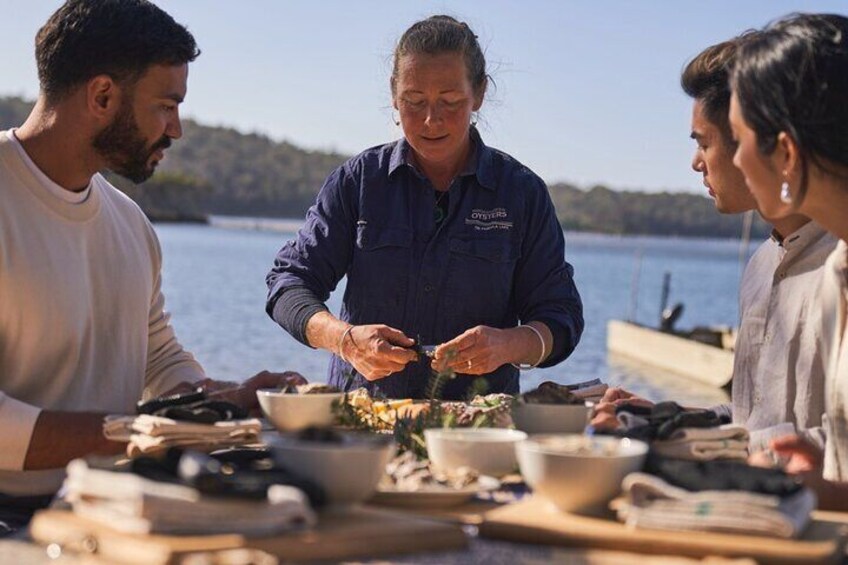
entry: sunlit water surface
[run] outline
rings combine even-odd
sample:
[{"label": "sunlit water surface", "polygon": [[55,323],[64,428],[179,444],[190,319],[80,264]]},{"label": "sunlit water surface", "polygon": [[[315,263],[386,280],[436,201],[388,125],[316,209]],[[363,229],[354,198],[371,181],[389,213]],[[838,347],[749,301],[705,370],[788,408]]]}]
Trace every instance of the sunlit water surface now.
[{"label": "sunlit water surface", "polygon": [[[576,283],[583,299],[586,326],[580,345],[570,358],[556,367],[522,373],[522,390],[526,390],[545,380],[567,383],[598,377],[611,384],[622,385],[655,400],[673,399],[693,406],[723,402],[727,395],[720,390],[698,385],[659,370],[608,357],[606,349],[606,324],[609,319],[634,317],[639,323],[656,324],[658,317],[663,274],[668,271],[672,276],[670,303],[685,302],[685,311],[677,326],[712,325],[736,325],[738,315],[739,249],[737,241],[644,237],[619,237],[590,234],[566,233],[566,259],[574,266]],[[266,290],[265,276],[278,249],[294,232],[248,230],[185,224],[158,224],[155,228],[161,240],[164,256],[164,290],[174,326],[182,343],[196,355],[211,377],[238,381],[261,370],[297,370],[313,381],[325,381],[329,353],[304,347],[273,322],[264,311]],[[343,280],[329,302],[330,309],[337,314],[344,286]]]}]

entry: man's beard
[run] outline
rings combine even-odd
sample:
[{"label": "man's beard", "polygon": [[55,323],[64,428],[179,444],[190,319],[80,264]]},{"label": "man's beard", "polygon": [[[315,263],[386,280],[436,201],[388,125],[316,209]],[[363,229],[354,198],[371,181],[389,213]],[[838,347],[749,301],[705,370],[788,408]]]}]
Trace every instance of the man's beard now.
[{"label": "man's beard", "polygon": [[152,175],[155,169],[155,165],[149,163],[151,157],[157,150],[168,148],[171,144],[170,137],[164,136],[148,148],[136,122],[130,100],[125,100],[111,124],[95,135],[92,144],[106,162],[108,168],[117,174],[126,178],[137,184],[144,182]]}]

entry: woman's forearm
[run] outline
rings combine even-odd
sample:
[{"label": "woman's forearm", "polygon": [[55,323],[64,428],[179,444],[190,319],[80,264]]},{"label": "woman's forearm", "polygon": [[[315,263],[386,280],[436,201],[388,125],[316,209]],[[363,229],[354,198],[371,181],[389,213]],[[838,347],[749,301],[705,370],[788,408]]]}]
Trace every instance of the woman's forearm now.
[{"label": "woman's forearm", "polygon": [[305,333],[306,339],[309,345],[316,348],[327,350],[334,354],[338,355],[341,338],[344,333],[351,324],[338,319],[328,311],[322,311],[316,313],[310,317],[306,324]]},{"label": "woman's forearm", "polygon": [[[553,337],[551,332],[547,325],[541,322],[534,321],[510,330],[514,334],[515,345],[512,363],[526,365],[531,365],[535,366],[541,364],[551,354],[553,343]],[[537,331],[529,329],[528,325]]]}]

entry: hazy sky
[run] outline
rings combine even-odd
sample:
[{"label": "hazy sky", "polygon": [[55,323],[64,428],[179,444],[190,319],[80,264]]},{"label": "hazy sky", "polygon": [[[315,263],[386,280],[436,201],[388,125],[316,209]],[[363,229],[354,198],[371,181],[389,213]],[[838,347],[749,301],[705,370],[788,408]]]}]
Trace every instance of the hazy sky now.
[{"label": "hazy sky", "polygon": [[[410,23],[434,13],[446,13],[465,20],[480,37],[496,84],[483,108],[482,134],[486,143],[507,151],[550,182],[569,181],[585,187],[599,182],[616,188],[703,191],[699,177],[688,168],[694,143],[689,139],[690,102],[679,89],[679,74],[686,62],[702,48],[796,10],[848,13],[846,0],[781,0],[639,1],[609,0],[436,1],[382,0],[158,0],[158,4],[193,32],[204,54],[190,67],[189,94],[182,113],[204,122],[258,132],[311,149],[331,149],[353,154],[401,135],[392,120],[388,82],[393,44]],[[38,95],[32,42],[36,31],[61,3],[57,0],[0,0],[0,35],[4,42],[0,63],[0,95]]]}]

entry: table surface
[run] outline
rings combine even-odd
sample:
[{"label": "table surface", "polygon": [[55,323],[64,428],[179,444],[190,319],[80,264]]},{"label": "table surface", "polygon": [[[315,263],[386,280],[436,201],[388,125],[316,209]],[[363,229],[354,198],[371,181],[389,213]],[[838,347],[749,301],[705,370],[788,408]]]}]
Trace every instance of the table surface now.
[{"label": "table surface", "polygon": [[[518,563],[539,564],[556,562],[577,565],[643,565],[646,561],[646,556],[642,554],[591,549],[574,549],[543,545],[535,545],[493,540],[478,537],[474,517],[477,512],[490,508],[492,504],[473,503],[451,511],[434,512],[442,518],[465,523],[464,530],[469,537],[469,547],[460,551],[425,552],[371,560],[356,560],[355,563],[384,564],[388,563],[409,564],[462,564],[477,563],[512,565]],[[65,564],[90,564],[91,560],[69,553],[61,555],[48,555],[48,548],[31,542],[24,534],[16,537],[0,539],[0,563]],[[700,560],[676,556],[654,556],[649,557],[651,565],[755,565],[754,560],[713,557]],[[848,513],[824,512],[817,511],[813,514],[818,518],[848,523]],[[237,559],[226,563],[238,563]],[[271,557],[268,563],[275,563]]]},{"label": "table surface", "polygon": [[[452,565],[483,564],[500,565],[560,563],[575,565],[645,565],[646,555],[611,551],[571,549],[504,542],[477,538],[474,531],[469,531],[470,541],[468,549],[461,551],[419,553],[375,560],[357,560],[356,563],[379,565],[387,563],[433,565],[439,564]],[[46,548],[23,539],[8,539],[0,540],[0,563],[71,565],[91,564],[91,560],[71,554],[49,557]],[[650,556],[651,565],[756,565],[754,561],[746,559],[733,559],[711,558],[700,560],[671,556]]]}]

